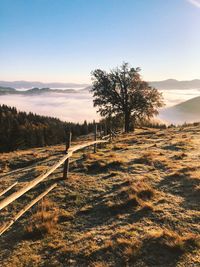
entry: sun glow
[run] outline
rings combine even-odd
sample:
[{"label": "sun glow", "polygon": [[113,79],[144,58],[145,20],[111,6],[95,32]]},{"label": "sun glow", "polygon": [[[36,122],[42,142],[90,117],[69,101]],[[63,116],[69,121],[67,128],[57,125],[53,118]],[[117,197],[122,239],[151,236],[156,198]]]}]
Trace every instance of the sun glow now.
[{"label": "sun glow", "polygon": [[188,0],[188,2],[189,2],[195,6],[199,8],[200,8],[200,0]]}]

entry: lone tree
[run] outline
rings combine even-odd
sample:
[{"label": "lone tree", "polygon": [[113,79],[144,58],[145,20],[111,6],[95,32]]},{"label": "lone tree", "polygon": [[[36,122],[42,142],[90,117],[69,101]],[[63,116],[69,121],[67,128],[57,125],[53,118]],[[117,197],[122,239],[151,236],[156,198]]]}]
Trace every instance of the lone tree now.
[{"label": "lone tree", "polygon": [[130,126],[132,125],[134,130],[136,120],[148,119],[158,114],[158,109],[164,105],[162,95],[157,89],[153,88],[146,82],[141,79],[140,73],[140,68],[134,68],[130,67],[128,63],[123,63],[121,67],[112,70],[108,73],[100,69],[96,69],[96,70],[92,72],[92,77],[93,85],[91,91],[93,93],[94,101],[93,99],[94,106],[98,107],[98,111],[102,117],[117,116],[123,116],[124,120],[124,126],[125,132],[129,132],[131,128]]}]

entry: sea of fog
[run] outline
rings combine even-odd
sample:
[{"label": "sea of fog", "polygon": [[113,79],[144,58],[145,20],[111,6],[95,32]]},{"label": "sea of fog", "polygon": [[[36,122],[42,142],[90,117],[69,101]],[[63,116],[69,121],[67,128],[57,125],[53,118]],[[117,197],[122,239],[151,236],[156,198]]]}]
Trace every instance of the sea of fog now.
[{"label": "sea of fog", "polygon": [[[82,122],[85,120],[90,121],[94,120],[98,120],[99,116],[96,112],[96,109],[93,107],[92,96],[88,91],[82,91],[84,92],[68,93],[55,93],[55,92],[38,95],[6,95],[0,96],[0,104],[5,104],[11,106],[15,106],[18,110],[23,111],[36,113],[41,115],[45,115],[59,118],[65,121]],[[162,91],[166,105],[166,108],[187,100],[200,95],[200,89],[177,90],[175,89],[173,90],[164,90]],[[173,123],[173,118],[171,122]]]},{"label": "sea of fog", "polygon": [[84,120],[91,121],[98,118],[96,111],[93,107],[92,96],[89,92],[65,93],[57,93],[53,92],[51,93],[47,93],[39,95],[6,95],[0,96],[0,104],[5,104],[11,106],[15,106],[18,110],[23,111],[36,113],[41,115],[45,115],[59,118],[64,121],[83,122]]}]

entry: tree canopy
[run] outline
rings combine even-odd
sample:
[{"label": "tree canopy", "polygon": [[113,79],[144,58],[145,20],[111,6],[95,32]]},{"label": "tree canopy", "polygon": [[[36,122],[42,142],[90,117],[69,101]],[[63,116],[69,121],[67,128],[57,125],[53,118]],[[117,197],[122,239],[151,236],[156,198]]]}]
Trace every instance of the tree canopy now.
[{"label": "tree canopy", "polygon": [[93,85],[91,90],[94,98],[93,102],[95,107],[98,107],[98,111],[102,117],[115,116],[123,116],[124,120],[124,124],[125,132],[129,132],[132,124],[134,129],[136,120],[140,120],[146,118],[150,118],[158,114],[158,109],[164,105],[162,95],[157,89],[151,87],[147,82],[143,81],[140,75],[140,68],[136,68],[130,67],[128,63],[123,63],[122,66],[112,70],[109,73],[103,70],[97,69],[92,72],[92,77]]}]

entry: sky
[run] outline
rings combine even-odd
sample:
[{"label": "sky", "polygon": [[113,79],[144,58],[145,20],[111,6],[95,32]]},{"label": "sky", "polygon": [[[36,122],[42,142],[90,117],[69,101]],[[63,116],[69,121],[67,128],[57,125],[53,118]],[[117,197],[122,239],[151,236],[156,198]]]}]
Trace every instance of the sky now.
[{"label": "sky", "polygon": [[134,67],[142,67],[141,76],[148,81],[161,80],[171,78],[182,80],[187,80],[200,78],[200,36],[199,32],[200,26],[200,0],[70,0],[0,0],[0,79],[9,81],[20,80],[51,82],[91,83],[91,71],[98,68],[109,70],[119,65],[123,62],[128,62]]}]

